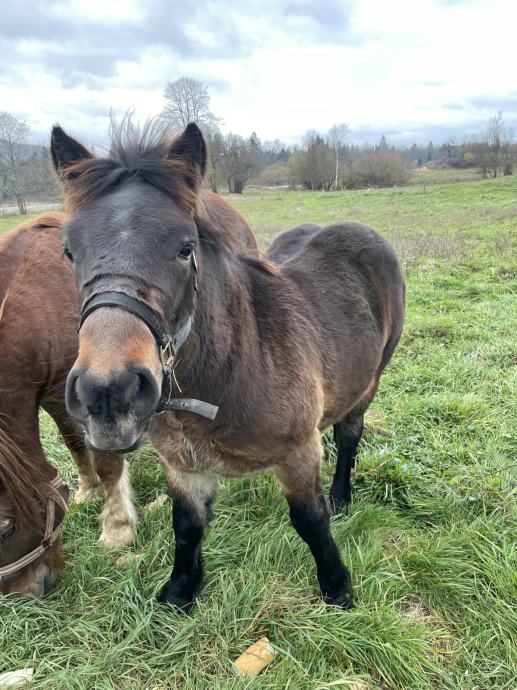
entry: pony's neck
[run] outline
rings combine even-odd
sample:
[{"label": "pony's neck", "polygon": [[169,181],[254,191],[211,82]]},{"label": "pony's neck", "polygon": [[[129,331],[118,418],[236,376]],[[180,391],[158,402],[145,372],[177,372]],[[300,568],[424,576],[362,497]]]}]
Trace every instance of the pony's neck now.
[{"label": "pony's neck", "polygon": [[228,373],[256,331],[256,327],[252,304],[252,283],[245,263],[226,249],[207,244],[204,248],[200,263],[199,284],[191,333],[178,355],[178,380],[182,389],[184,384],[186,390],[208,395],[221,384],[222,377]]}]

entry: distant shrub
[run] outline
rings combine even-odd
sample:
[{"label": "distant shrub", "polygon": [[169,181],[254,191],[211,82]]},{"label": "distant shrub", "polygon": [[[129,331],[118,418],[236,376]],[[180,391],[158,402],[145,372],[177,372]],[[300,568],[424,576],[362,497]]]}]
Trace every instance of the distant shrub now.
[{"label": "distant shrub", "polygon": [[352,164],[347,186],[352,187],[405,185],[411,177],[411,166],[405,155],[401,152],[387,147],[366,151]]},{"label": "distant shrub", "polygon": [[269,186],[275,186],[286,185],[288,184],[287,165],[284,161],[279,161],[267,167],[260,175],[258,179],[259,184]]},{"label": "distant shrub", "polygon": [[[463,157],[453,157],[447,161],[449,167],[455,169],[464,169],[475,166],[472,154],[465,153]],[[467,157],[468,155],[472,156],[471,159]]]}]

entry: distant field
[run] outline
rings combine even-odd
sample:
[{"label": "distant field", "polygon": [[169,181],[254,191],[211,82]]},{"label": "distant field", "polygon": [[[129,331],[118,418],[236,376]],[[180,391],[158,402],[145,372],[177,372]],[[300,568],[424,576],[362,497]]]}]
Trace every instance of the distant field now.
[{"label": "distant field", "polygon": [[411,179],[410,184],[453,184],[457,183],[481,180],[482,178],[480,170],[476,168],[460,169],[428,169],[422,168],[414,171]]},{"label": "distant field", "polygon": [[[343,193],[253,192],[229,199],[250,220],[263,246],[285,228],[306,221],[327,224],[346,218],[368,222],[388,237],[399,252],[407,273],[407,319],[402,341],[381,382],[380,391],[367,417],[369,430],[362,441],[351,510],[333,520],[332,531],[353,574],[357,607],[349,613],[325,607],[318,598],[312,558],[289,524],[286,506],[273,477],[264,476],[224,482],[205,545],[206,584],[192,618],[159,608],[153,598],[171,569],[173,549],[170,503],[153,513],[142,512],[135,560],[117,567],[118,554],[97,547],[99,502],[72,508],[64,529],[68,565],[52,595],[43,601],[0,601],[0,671],[36,665],[35,687],[51,690],[168,689],[361,690],[515,690],[517,661],[517,424],[517,260],[517,177],[496,180]],[[235,678],[229,663],[264,633],[279,652],[278,660],[255,680]],[[150,449],[144,449],[133,456],[132,476],[140,509],[167,486]],[[50,421],[42,419],[44,447],[71,486],[75,483],[73,466]],[[334,465],[333,445],[326,434],[324,474],[327,487]],[[0,231],[16,224],[20,218],[0,219]]]}]

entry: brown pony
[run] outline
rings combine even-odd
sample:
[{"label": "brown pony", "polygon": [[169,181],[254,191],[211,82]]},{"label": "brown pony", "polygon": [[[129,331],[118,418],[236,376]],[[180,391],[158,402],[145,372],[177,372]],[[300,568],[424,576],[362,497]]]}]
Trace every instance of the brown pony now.
[{"label": "brown pony", "polygon": [[125,545],[133,542],[136,520],[126,468],[121,455],[95,456],[85,448],[83,431],[66,413],[64,398],[66,376],[77,355],[78,296],[68,261],[63,258],[60,232],[65,219],[65,214],[49,213],[23,225],[0,239],[0,590],[3,594],[20,593],[44,594],[52,585],[62,561],[58,539],[42,552],[39,557],[25,565],[26,556],[39,548],[42,538],[51,541],[45,531],[48,510],[56,511],[49,534],[58,526],[64,515],[68,490],[56,479],[56,470],[46,459],[40,442],[38,412],[41,405],[54,419],[77,465],[79,476],[79,488],[75,496],[77,503],[87,499],[102,481],[107,499],[102,516],[101,543],[109,547]]},{"label": "brown pony", "polygon": [[348,500],[350,472],[362,430],[363,415],[376,392],[380,376],[400,338],[404,306],[404,282],[395,253],[383,238],[363,224],[345,222],[291,233],[277,240],[267,259],[238,255],[232,243],[212,232],[213,224],[200,188],[206,165],[206,147],[200,130],[192,123],[175,141],[153,126],[141,133],[127,123],[114,134],[109,158],[97,158],[55,126],[50,149],[72,214],[62,233],[65,252],[72,262],[83,305],[79,355],[67,381],[66,404],[71,415],[85,426],[87,445],[101,452],[124,452],[138,446],[146,434],[160,454],[173,494],[173,526],[176,540],[174,569],[159,598],[189,611],[202,580],[201,543],[216,492],[218,475],[235,476],[268,470],[276,473],[289,506],[292,523],[315,557],[319,586],[327,603],[351,607],[351,578],[331,535],[328,509],[320,482],[321,449],[320,430],[333,423],[338,450],[338,462],[331,494],[338,508]]}]

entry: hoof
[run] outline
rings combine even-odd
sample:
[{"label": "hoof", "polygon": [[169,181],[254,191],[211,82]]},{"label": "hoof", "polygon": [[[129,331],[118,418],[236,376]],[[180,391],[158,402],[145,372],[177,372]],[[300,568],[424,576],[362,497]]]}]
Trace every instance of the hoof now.
[{"label": "hoof", "polygon": [[334,597],[325,597],[325,602],[327,605],[339,607],[346,610],[351,609],[356,607],[352,599],[352,594],[347,592],[341,595]]},{"label": "hoof", "polygon": [[100,485],[91,485],[87,486],[79,486],[79,487],[74,496],[73,501],[76,504],[82,504],[91,501],[99,496]]},{"label": "hoof", "polygon": [[190,614],[194,605],[193,598],[186,595],[180,591],[178,589],[175,585],[168,582],[162,589],[157,598],[158,602],[165,604],[170,604],[185,614]]},{"label": "hoof", "polygon": [[130,546],[134,544],[136,536],[136,528],[134,524],[130,523],[113,528],[104,526],[99,539],[99,544],[105,548],[110,549],[115,549]]},{"label": "hoof", "polygon": [[344,514],[346,511],[351,500],[343,497],[337,497],[330,495],[329,498],[329,508],[331,516],[336,516],[340,514]]}]

